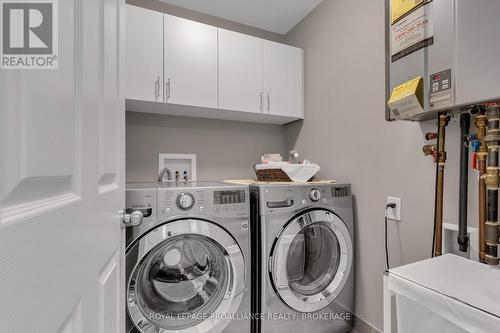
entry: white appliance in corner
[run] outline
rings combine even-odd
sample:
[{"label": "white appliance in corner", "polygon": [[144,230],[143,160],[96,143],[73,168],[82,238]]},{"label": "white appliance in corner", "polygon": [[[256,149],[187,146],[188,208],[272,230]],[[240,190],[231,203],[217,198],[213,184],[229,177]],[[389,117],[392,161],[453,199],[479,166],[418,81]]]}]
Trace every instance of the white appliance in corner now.
[{"label": "white appliance in corner", "polygon": [[384,333],[419,333],[424,332],[455,333],[464,333],[468,332],[481,333],[499,332],[500,323],[500,269],[495,266],[489,266],[451,254],[446,254],[442,256],[403,266],[389,270],[384,277]]}]

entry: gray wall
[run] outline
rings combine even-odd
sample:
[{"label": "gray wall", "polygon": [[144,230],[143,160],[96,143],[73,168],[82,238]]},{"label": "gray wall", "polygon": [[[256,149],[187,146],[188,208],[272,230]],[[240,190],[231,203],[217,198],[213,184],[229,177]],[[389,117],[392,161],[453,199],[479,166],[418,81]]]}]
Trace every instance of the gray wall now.
[{"label": "gray wall", "polygon": [[[352,183],[356,201],[356,295],[355,314],[377,328],[382,329],[382,275],[385,268],[383,241],[383,216],[386,196],[402,197],[403,219],[401,224],[392,223],[389,230],[391,263],[395,266],[427,258],[430,253],[433,221],[434,165],[431,158],[422,156],[421,146],[426,143],[422,134],[435,128],[435,123],[385,122],[384,117],[385,94],[384,43],[384,0],[326,0],[290,32],[286,37],[153,1],[128,0],[128,2],[221,27],[277,41],[285,41],[305,49],[305,121],[282,126],[187,118],[127,112],[127,181],[150,181],[156,178],[158,153],[196,153],[198,157],[198,179],[248,178],[253,176],[251,167],[263,152],[283,153],[294,147],[298,148],[303,156],[321,164],[321,176]],[[457,122],[451,122],[447,138],[448,162],[445,181],[445,222],[457,223],[458,181],[459,131]],[[476,226],[476,176],[471,172],[469,221]]]},{"label": "gray wall", "polygon": [[283,153],[285,148],[284,135],[284,130],[283,126],[226,121],[190,118],[131,112],[126,113],[126,178],[128,182],[147,182],[154,181],[158,174],[158,153],[197,153],[197,180],[245,179],[254,177],[252,166],[258,162],[262,154],[268,152]]},{"label": "gray wall", "polygon": [[[435,128],[435,121],[422,123],[400,122],[388,122],[384,121],[385,99],[385,81],[384,0],[326,0],[287,35],[287,42],[305,49],[305,120],[287,125],[286,132],[287,149],[296,148],[321,165],[323,176],[337,179],[343,182],[351,182],[356,201],[355,263],[356,279],[355,314],[378,329],[382,329],[382,278],[385,267],[383,235],[383,220],[386,196],[402,197],[402,224],[391,223],[389,230],[390,246],[390,258],[392,265],[399,265],[427,258],[431,251],[433,220],[435,167],[431,158],[422,156],[421,146],[425,144],[424,133]],[[444,216],[445,222],[456,223],[458,208],[458,188],[459,126],[453,121],[448,131],[449,164],[446,171],[445,210]],[[475,224],[476,181],[471,179],[470,198],[473,207],[469,209],[469,215]]]}]

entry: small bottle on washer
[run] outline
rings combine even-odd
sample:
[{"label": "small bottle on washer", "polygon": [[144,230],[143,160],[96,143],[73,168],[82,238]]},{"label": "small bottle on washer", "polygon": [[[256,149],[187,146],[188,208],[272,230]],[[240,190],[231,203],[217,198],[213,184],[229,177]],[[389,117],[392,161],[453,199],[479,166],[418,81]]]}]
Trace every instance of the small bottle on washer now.
[{"label": "small bottle on washer", "polygon": [[189,182],[188,181],[188,172],[185,170],[183,173],[183,178],[185,183]]},{"label": "small bottle on washer", "polygon": [[175,183],[178,184],[180,179],[180,173],[177,169],[175,172]]}]

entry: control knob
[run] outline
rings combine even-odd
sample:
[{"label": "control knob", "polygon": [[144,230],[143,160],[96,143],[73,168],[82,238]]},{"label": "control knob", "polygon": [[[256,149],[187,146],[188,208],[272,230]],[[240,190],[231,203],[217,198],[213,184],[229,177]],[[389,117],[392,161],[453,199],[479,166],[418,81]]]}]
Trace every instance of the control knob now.
[{"label": "control knob", "polygon": [[320,191],[316,189],[312,189],[309,194],[311,200],[315,202],[321,199],[321,193]]},{"label": "control knob", "polygon": [[187,210],[193,207],[195,202],[194,196],[189,193],[181,193],[177,198],[177,205],[180,209]]}]

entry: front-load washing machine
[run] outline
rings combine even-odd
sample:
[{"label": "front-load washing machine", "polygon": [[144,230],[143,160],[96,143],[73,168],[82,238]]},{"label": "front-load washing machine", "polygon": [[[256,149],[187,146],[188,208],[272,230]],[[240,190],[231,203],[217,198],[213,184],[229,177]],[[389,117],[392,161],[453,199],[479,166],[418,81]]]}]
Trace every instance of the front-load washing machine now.
[{"label": "front-load washing machine", "polygon": [[126,228],[126,290],[127,332],[136,333],[203,333],[207,332],[214,333],[244,333],[250,331],[250,299],[249,196],[248,187],[210,182],[168,183],[160,184],[127,184],[127,212],[141,211],[146,217],[140,225]]},{"label": "front-load washing machine", "polygon": [[253,264],[256,268],[252,273],[254,296],[252,300],[252,310],[253,316],[252,331],[265,333],[280,332],[337,333],[350,332],[352,328],[353,292],[354,283],[353,266],[353,211],[350,185],[324,184],[301,184],[285,184],[259,185],[250,187]]}]

